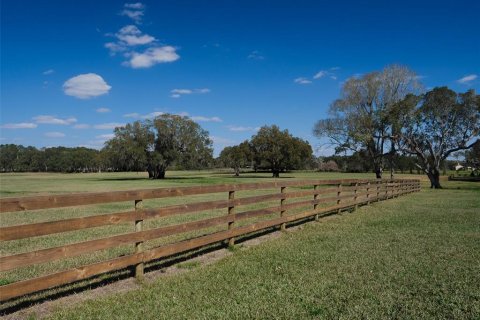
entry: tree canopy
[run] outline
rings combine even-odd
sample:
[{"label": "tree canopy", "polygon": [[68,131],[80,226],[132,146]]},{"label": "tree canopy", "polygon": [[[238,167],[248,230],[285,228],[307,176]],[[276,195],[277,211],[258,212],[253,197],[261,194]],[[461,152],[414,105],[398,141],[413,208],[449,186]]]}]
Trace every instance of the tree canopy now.
[{"label": "tree canopy", "polygon": [[331,118],[319,120],[314,126],[313,133],[317,138],[329,138],[329,143],[335,146],[337,153],[349,150],[353,152],[365,150],[373,165],[377,178],[381,178],[381,170],[384,165],[384,157],[389,154],[393,156],[395,150],[391,139],[394,135],[393,119],[391,111],[395,104],[410,93],[416,93],[420,86],[414,72],[404,66],[392,65],[379,72],[372,72],[359,77],[352,77],[345,82],[341,91],[341,97],[333,102],[329,110]]},{"label": "tree canopy", "polygon": [[253,157],[252,151],[250,145],[248,141],[245,141],[240,144],[236,146],[231,146],[225,147],[222,151],[219,156],[219,160],[221,161],[224,166],[233,168],[234,170],[235,176],[239,176],[241,168],[247,166],[252,160],[252,155]]},{"label": "tree canopy", "polygon": [[174,164],[179,168],[188,169],[197,169],[207,167],[212,160],[212,142],[209,138],[208,133],[196,123],[187,117],[168,114],[163,114],[152,120],[139,121],[115,129],[115,136],[106,143],[105,149],[113,165],[124,170],[147,170],[150,179],[161,179],[165,177],[165,173],[168,167]]},{"label": "tree canopy", "polygon": [[440,179],[440,163],[456,151],[469,149],[480,144],[480,97],[472,90],[462,93],[457,93],[445,87],[438,87],[422,95],[409,95],[403,100],[397,104],[393,112],[398,120],[398,146],[404,153],[415,155],[418,160],[418,166],[429,176],[432,188],[441,188]]},{"label": "tree canopy", "polygon": [[286,170],[298,168],[311,160],[313,151],[309,143],[299,138],[293,136],[286,130],[281,131],[277,125],[265,126],[261,127],[257,134],[252,137],[250,143],[253,154],[253,157],[257,164],[264,163],[269,167],[273,174],[273,177],[279,177],[280,172]]}]

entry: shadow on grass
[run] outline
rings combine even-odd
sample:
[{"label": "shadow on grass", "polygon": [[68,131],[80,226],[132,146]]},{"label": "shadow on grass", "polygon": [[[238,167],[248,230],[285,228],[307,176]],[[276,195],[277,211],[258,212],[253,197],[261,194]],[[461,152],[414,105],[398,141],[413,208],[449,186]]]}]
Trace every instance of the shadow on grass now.
[{"label": "shadow on grass", "polygon": [[[55,300],[94,289],[123,280],[134,277],[134,266],[131,267],[99,275],[86,279],[60,286],[48,289],[3,302],[0,308],[0,316],[5,316],[16,312],[42,303],[48,301]],[[144,273],[156,271],[160,271],[166,268],[218,250],[224,248],[228,248],[228,240],[209,245],[205,247],[194,249],[145,263]],[[279,230],[279,226],[275,226],[235,238],[235,243],[240,244],[253,239],[268,235]],[[309,222],[315,221],[315,215],[292,222],[287,223],[287,229],[305,224]],[[319,215],[320,218],[335,215],[338,211],[331,211]],[[343,211],[350,211],[350,209],[346,209]]]}]

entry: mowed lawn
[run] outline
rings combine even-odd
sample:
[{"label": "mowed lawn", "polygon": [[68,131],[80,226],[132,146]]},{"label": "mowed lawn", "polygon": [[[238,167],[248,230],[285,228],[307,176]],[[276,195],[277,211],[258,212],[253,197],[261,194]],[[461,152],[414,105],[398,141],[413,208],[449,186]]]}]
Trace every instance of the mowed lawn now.
[{"label": "mowed lawn", "polygon": [[[127,293],[109,295],[71,306],[61,305],[50,317],[54,319],[320,319],[394,318],[411,319],[480,319],[480,183],[444,182],[445,190],[430,190],[425,183],[422,192],[362,207],[354,213],[345,213],[303,225],[301,230],[288,231],[278,238],[269,240],[253,247],[237,246],[232,255],[210,265],[191,264],[187,272],[160,278]],[[239,179],[231,178],[226,174],[198,172],[194,173],[177,173],[174,178],[160,182],[137,179],[135,174],[78,175],[76,184],[72,175],[58,175],[57,183],[63,178],[63,189],[45,177],[44,189],[29,186],[27,181],[5,183],[7,179],[14,180],[16,176],[2,176],[2,196],[69,191],[88,191],[113,190],[175,185],[196,185],[206,183],[232,183],[270,180],[268,174],[258,176],[251,174]],[[322,174],[314,173],[291,173],[284,176],[292,178],[370,178],[371,175]]]}]

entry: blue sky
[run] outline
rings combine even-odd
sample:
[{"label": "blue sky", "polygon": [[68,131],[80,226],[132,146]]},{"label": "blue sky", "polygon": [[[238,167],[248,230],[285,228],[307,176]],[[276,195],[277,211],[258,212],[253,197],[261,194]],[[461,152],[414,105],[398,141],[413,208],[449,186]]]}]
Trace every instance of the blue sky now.
[{"label": "blue sky", "polygon": [[[426,88],[445,85],[457,91],[480,88],[480,44],[479,1],[145,1],[37,1],[7,0],[1,2],[1,86],[0,143],[12,143],[42,147],[63,145],[100,148],[113,132],[113,127],[164,112],[188,115],[209,132],[214,141],[215,155],[225,146],[236,144],[252,136],[259,126],[275,124],[309,141],[316,150],[320,143],[310,134],[316,120],[326,117],[329,105],[339,94],[342,82],[354,75],[381,69],[388,64],[403,64],[417,72]],[[317,154],[328,154],[332,150],[322,149]]]}]

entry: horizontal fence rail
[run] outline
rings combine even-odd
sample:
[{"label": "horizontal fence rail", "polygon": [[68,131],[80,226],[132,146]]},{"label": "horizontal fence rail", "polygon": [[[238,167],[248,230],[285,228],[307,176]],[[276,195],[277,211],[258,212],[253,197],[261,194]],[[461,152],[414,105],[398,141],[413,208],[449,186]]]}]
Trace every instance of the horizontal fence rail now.
[{"label": "horizontal fence rail", "polygon": [[[233,246],[236,237],[278,226],[283,230],[288,223],[311,217],[318,219],[320,215],[351,209],[355,210],[358,206],[415,192],[420,190],[420,180],[367,180],[349,179],[345,180],[303,180],[173,188],[165,188],[125,191],[37,196],[0,199],[0,220],[3,215],[23,211],[36,216],[44,214],[50,209],[73,207],[99,205],[118,202],[134,201],[133,210],[65,219],[8,226],[0,226],[0,243],[7,244],[11,241],[35,240],[42,236],[62,236],[67,239],[70,232],[82,232],[87,229],[131,223],[131,232],[124,233],[25,252],[9,252],[0,256],[0,272],[11,272],[23,268],[94,253],[103,250],[113,250],[121,246],[129,245],[132,249],[130,253],[66,270],[22,280],[0,286],[0,302],[87,279],[104,273],[134,267],[136,278],[142,278],[145,264],[155,260],[224,241]],[[198,195],[206,195],[213,200],[171,205],[154,208],[143,208],[144,200],[179,197],[183,200]],[[203,230],[204,234],[178,239],[149,248],[144,247],[146,242]],[[186,214],[190,221],[178,220],[178,224],[162,225],[162,219],[175,216],[179,219]],[[191,215],[195,216],[210,211],[212,215],[195,220]],[[157,223],[145,230],[145,222]],[[204,230],[213,227],[224,229],[212,231]],[[217,196],[224,194],[223,200],[214,200]],[[245,196],[238,196],[242,192],[251,192]],[[252,192],[267,192],[252,196]],[[215,216],[220,209],[225,211]],[[263,208],[250,208],[257,205]]]}]

